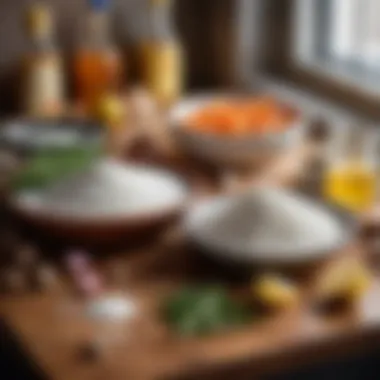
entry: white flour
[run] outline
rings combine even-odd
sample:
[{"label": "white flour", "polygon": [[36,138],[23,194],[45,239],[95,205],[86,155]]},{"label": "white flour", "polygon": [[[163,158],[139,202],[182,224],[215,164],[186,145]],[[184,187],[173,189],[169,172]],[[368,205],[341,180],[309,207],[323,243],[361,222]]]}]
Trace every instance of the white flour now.
[{"label": "white flour", "polygon": [[58,216],[63,216],[79,218],[96,217],[107,217],[130,216],[159,211],[178,206],[184,199],[184,189],[181,183],[166,172],[150,168],[146,166],[124,165],[111,160],[105,160],[99,162],[85,171],[58,183],[42,192],[31,193],[27,192],[19,195],[18,202],[29,209],[52,213]]},{"label": "white flour", "polygon": [[342,237],[343,232],[339,222],[327,212],[316,205],[294,194],[279,190],[266,188],[255,191],[243,197],[223,198],[216,201],[208,207],[198,208],[189,219],[189,227],[191,234],[195,236],[197,240],[207,245],[212,245],[222,250],[234,251],[239,252],[244,256],[249,257],[262,253],[268,258],[272,255],[276,257],[302,251],[303,256],[315,253],[315,251],[328,249],[338,243]]}]

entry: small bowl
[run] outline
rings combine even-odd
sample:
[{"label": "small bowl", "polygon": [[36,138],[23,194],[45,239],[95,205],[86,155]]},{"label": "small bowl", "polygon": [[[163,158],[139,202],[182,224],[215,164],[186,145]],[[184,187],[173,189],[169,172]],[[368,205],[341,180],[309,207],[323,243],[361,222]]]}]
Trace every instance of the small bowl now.
[{"label": "small bowl", "polygon": [[27,157],[42,149],[58,149],[78,147],[82,147],[88,145],[100,145],[105,137],[103,127],[94,121],[83,118],[77,118],[67,117],[65,118],[52,119],[22,118],[11,119],[1,123],[0,134],[0,147],[12,152],[21,157]]},{"label": "small bowl", "polygon": [[218,165],[249,165],[260,162],[280,153],[285,150],[293,147],[299,143],[302,134],[303,122],[298,112],[288,106],[279,103],[284,110],[294,116],[293,121],[284,132],[276,133],[269,133],[261,135],[251,134],[236,137],[216,136],[218,135],[197,132],[185,127],[185,121],[189,116],[208,105],[217,101],[234,100],[245,97],[241,97],[230,95],[205,95],[203,96],[193,96],[183,100],[173,107],[169,114],[169,121],[172,133],[176,141],[187,153],[196,158]]}]

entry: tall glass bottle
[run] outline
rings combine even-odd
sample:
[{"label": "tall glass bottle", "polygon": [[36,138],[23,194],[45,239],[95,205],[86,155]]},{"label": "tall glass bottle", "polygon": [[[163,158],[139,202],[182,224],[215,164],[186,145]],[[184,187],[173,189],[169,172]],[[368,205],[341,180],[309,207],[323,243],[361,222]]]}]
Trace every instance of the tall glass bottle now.
[{"label": "tall glass bottle", "polygon": [[88,17],[84,39],[76,52],[74,60],[75,87],[78,100],[82,103],[87,111],[91,111],[96,105],[99,99],[106,94],[118,90],[122,83],[123,75],[123,64],[121,54],[113,43],[110,35],[109,24],[109,16],[110,0],[89,0],[90,11]]},{"label": "tall glass bottle", "polygon": [[28,31],[31,46],[26,58],[23,81],[24,81],[23,93],[24,101],[24,112],[28,115],[38,117],[42,117],[57,116],[63,112],[64,104],[64,83],[62,62],[62,58],[55,42],[54,35],[54,25],[52,15],[49,8],[43,3],[34,3],[29,10],[28,15]]},{"label": "tall glass bottle", "polygon": [[172,0],[150,0],[150,9],[149,36],[141,43],[141,55],[142,75],[143,83],[160,104],[165,106],[169,105],[179,97],[183,89],[184,73],[183,51],[180,43],[173,28],[171,14],[172,4]]}]

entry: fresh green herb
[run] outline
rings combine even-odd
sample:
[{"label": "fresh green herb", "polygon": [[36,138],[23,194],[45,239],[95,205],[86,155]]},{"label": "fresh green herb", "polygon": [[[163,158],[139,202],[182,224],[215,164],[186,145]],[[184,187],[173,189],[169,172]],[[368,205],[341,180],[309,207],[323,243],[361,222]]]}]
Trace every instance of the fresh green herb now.
[{"label": "fresh green herb", "polygon": [[84,169],[92,163],[100,156],[101,152],[98,147],[77,148],[46,149],[39,152],[27,162],[25,166],[14,176],[12,183],[12,189],[17,191],[21,190],[42,189],[61,179]]},{"label": "fresh green herb", "polygon": [[253,318],[248,308],[231,297],[223,287],[194,287],[184,289],[170,298],[165,305],[164,313],[166,321],[181,335],[189,336],[208,335],[213,333],[249,323]]}]

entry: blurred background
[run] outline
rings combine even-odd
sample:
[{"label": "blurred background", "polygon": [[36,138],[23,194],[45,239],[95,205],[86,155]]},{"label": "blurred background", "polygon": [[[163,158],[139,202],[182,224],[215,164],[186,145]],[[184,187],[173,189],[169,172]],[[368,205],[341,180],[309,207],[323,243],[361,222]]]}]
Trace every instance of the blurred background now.
[{"label": "blurred background", "polygon": [[[155,370],[161,370],[160,343],[186,370],[202,368],[198,363],[217,358],[219,366],[207,374],[169,378],[256,379],[370,379],[378,377],[380,310],[373,298],[363,307],[362,302],[372,280],[376,283],[378,263],[369,253],[379,255],[379,212],[378,207],[380,91],[380,0],[0,0],[0,132],[1,159],[1,191],[0,271],[0,311],[0,379],[29,379],[78,380],[91,380],[97,372],[96,365],[91,369],[74,366],[67,345],[90,328],[71,328],[69,315],[54,317],[57,307],[91,303],[95,296],[108,294],[110,287],[103,272],[123,267],[127,285],[115,281],[117,287],[137,295],[150,306],[142,311],[142,338],[136,336],[129,361],[140,369],[155,358]],[[219,278],[219,264],[226,265],[221,248],[215,262],[193,260],[193,246],[186,245],[194,230],[178,233],[180,216],[195,211],[184,201],[202,196],[236,193],[235,202],[254,202],[259,211],[242,203],[236,218],[225,233],[217,232],[225,249],[233,230],[267,223],[268,237],[280,251],[289,235],[283,227],[293,222],[301,229],[306,220],[301,192],[311,198],[311,215],[324,210],[327,218],[340,227],[333,234],[319,218],[309,236],[318,243],[326,235],[337,238],[326,250],[330,259],[340,257],[337,246],[350,256],[353,244],[360,253],[359,263],[343,263],[325,277],[321,264],[323,297],[348,301],[352,309],[340,319],[309,319],[316,309],[305,276],[281,269],[273,278],[251,247],[252,266],[227,255],[227,271],[235,272],[235,264],[243,264],[238,288],[251,308],[253,298],[280,311],[279,324],[285,323],[281,313],[300,306],[301,320],[293,319],[279,330],[290,333],[291,344],[305,337],[325,336],[327,341],[307,340],[288,355],[288,346],[270,329],[250,339],[244,333],[203,346],[203,336],[193,344],[174,339],[157,321],[151,305],[188,281]],[[244,320],[240,308],[233,317],[225,311],[233,306],[227,296],[237,290],[222,276],[227,293],[207,289],[179,295],[178,314],[194,315],[191,302],[206,305],[201,314],[200,330]],[[254,201],[243,192],[262,182],[298,191],[293,198],[261,195]],[[86,361],[101,363],[101,376],[113,380],[102,360],[103,351],[90,338],[90,344],[77,343]],[[94,166],[101,160],[91,144],[106,136],[107,153],[123,163]],[[49,186],[76,170],[96,167],[86,175],[48,193]],[[80,296],[59,289],[58,296],[44,283],[58,279],[79,290]],[[111,240],[116,236],[127,244],[124,252],[104,248],[102,239]],[[209,305],[223,305],[212,322],[202,320]],[[261,283],[241,275],[247,268],[265,274]],[[288,261],[308,261],[307,248],[287,257]],[[257,377],[243,353],[256,352]],[[371,243],[365,246],[361,233],[369,219]],[[141,233],[143,250],[128,241]],[[42,148],[71,148],[42,154]],[[184,325],[196,335],[197,322]],[[228,366],[232,354],[238,358],[236,366]],[[294,209],[273,209],[294,202]],[[61,331],[58,347],[54,338],[54,330]],[[122,377],[119,366],[115,367],[115,380]],[[195,231],[201,234],[209,226],[205,223]],[[218,219],[217,211],[211,208],[210,219]],[[312,253],[323,251],[305,243]],[[92,240],[89,252],[82,240]],[[197,94],[212,93],[210,101]],[[124,378],[140,380],[139,373]],[[19,180],[9,186],[6,177]],[[282,221],[276,236],[276,219]],[[245,209],[251,219],[244,223]],[[52,370],[40,376],[41,368]],[[219,94],[230,94],[220,101]],[[303,236],[294,238],[296,246]]]},{"label": "blurred background", "polygon": [[[233,84],[247,87],[258,86],[259,80],[265,78],[290,80],[298,86],[339,102],[368,116],[379,116],[376,105],[378,70],[378,40],[377,3],[373,1],[335,0],[327,1],[247,1],[209,0],[202,3],[182,0],[175,4],[175,22],[186,53],[186,64],[188,68],[187,85],[191,88],[213,86],[225,87]],[[0,82],[3,90],[0,100],[2,113],[15,112],[20,104],[17,92],[19,85],[19,63],[30,47],[30,40],[25,29],[25,14],[32,1],[17,1],[3,0],[1,4],[2,17],[0,39],[1,56],[0,67]],[[126,82],[131,83],[139,79],[134,64],[136,60],[135,48],[149,31],[149,15],[146,1],[115,0],[111,11],[114,37],[123,53],[127,69]],[[57,43],[68,62],[86,28],[86,0],[64,1],[55,0],[48,2],[54,9]],[[68,81],[72,84],[73,74],[68,70]]]}]

